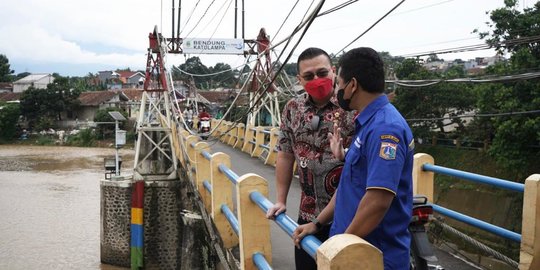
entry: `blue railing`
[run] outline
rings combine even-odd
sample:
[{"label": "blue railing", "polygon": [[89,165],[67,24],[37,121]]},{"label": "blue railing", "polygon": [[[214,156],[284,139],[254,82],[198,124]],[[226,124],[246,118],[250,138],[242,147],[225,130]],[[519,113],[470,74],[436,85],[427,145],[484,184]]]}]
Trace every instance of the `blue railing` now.
[{"label": "blue railing", "polygon": [[[522,184],[506,180],[481,175],[463,171],[448,168],[427,163],[422,165],[422,170],[446,175],[478,183],[494,186],[500,188],[524,193],[524,184]],[[506,229],[460,213],[443,207],[436,204],[432,204],[434,211],[449,217],[486,231],[507,239],[520,243],[521,241],[521,234]]]},{"label": "blue railing", "polygon": [[203,180],[203,185],[208,192],[211,193],[212,193],[212,187],[210,183],[206,180],[204,182]]},{"label": "blue railing", "polygon": [[253,255],[253,260],[255,264],[259,270],[271,270],[272,268],[268,263],[266,259],[263,254],[262,254],[258,252],[254,254]]},{"label": "blue railing", "polygon": [[231,182],[236,185],[238,182],[239,176],[224,164],[220,164],[218,167],[220,171],[226,175]]},{"label": "blue railing", "polygon": [[231,225],[232,229],[234,230],[237,235],[239,235],[239,225],[238,220],[234,214],[227,205],[223,204],[222,206],[221,204],[221,211],[225,216]]},{"label": "blue railing", "polygon": [[485,176],[468,172],[443,167],[426,163],[427,164],[423,164],[423,169],[426,171],[430,171],[467,180],[478,183],[486,184],[498,187],[504,189],[515,191],[523,193],[524,191],[524,184],[522,184],[510,181],[492,177]]},{"label": "blue railing", "polygon": [[[320,246],[322,242],[312,235],[308,235],[303,238],[300,244],[303,249],[312,257],[316,260],[316,251]],[[291,237],[298,224],[285,214],[282,213],[275,217],[275,222]],[[250,199],[260,207],[265,214],[269,208],[273,206],[273,203],[270,201],[258,191],[250,192]]]}]

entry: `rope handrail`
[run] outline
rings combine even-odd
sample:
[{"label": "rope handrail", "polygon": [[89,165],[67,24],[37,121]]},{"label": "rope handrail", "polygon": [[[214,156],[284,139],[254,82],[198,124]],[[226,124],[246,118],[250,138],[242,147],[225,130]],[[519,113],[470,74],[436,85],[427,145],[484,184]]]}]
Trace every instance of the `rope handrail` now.
[{"label": "rope handrail", "polygon": [[[316,251],[320,246],[323,243],[313,235],[307,235],[301,240],[300,245],[312,258],[316,259]],[[280,227],[284,231],[291,237],[298,224],[289,217],[284,212],[275,217],[275,221]],[[273,203],[267,199],[264,195],[257,191],[250,192],[250,199],[260,207],[262,211],[266,213],[269,208],[273,206]]]},{"label": "rope handrail", "polygon": [[458,170],[435,165],[426,163],[421,166],[424,171],[429,171],[434,172],[467,180],[474,182],[495,186],[504,189],[511,190],[523,193],[524,191],[524,184],[522,184],[502,179],[491,177]]}]

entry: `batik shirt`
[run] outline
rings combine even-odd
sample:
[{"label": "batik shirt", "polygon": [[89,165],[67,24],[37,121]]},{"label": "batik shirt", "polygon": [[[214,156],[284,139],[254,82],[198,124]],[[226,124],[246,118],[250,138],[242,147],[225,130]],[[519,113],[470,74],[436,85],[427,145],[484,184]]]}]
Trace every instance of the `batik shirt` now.
[{"label": "batik shirt", "polygon": [[[344,138],[344,147],[348,147],[350,139],[354,132],[354,119],[355,113],[342,110],[334,98],[323,108],[317,108],[306,93],[305,94],[289,101],[283,110],[280,136],[278,146],[279,151],[294,154],[301,188],[301,196],[299,217],[304,220],[310,220],[318,215],[328,203],[333,195],[338,185],[343,163],[335,158],[330,148],[328,133],[332,131],[335,119],[341,128],[342,138]],[[317,126],[317,121],[312,121],[314,117],[319,119]]]}]

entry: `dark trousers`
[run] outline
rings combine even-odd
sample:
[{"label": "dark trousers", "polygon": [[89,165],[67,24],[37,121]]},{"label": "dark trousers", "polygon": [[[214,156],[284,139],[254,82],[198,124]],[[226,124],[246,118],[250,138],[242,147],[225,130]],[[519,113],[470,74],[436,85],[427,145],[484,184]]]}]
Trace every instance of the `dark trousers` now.
[{"label": "dark trousers", "polygon": [[[295,260],[296,270],[316,270],[317,268],[316,262],[307,252],[300,248],[300,249],[294,247],[295,251]],[[327,225],[322,227],[320,231],[313,235],[317,238],[322,242],[326,241],[329,235],[330,225]],[[298,222],[299,225],[306,224],[312,221],[307,221],[300,218],[299,217]]]}]

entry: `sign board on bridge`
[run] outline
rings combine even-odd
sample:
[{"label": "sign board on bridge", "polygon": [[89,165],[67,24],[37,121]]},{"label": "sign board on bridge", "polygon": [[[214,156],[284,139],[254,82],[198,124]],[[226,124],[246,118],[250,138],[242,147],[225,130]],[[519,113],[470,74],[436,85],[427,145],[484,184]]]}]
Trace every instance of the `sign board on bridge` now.
[{"label": "sign board on bridge", "polygon": [[244,54],[244,39],[225,39],[191,38],[187,38],[183,40],[183,52],[187,54]]}]

